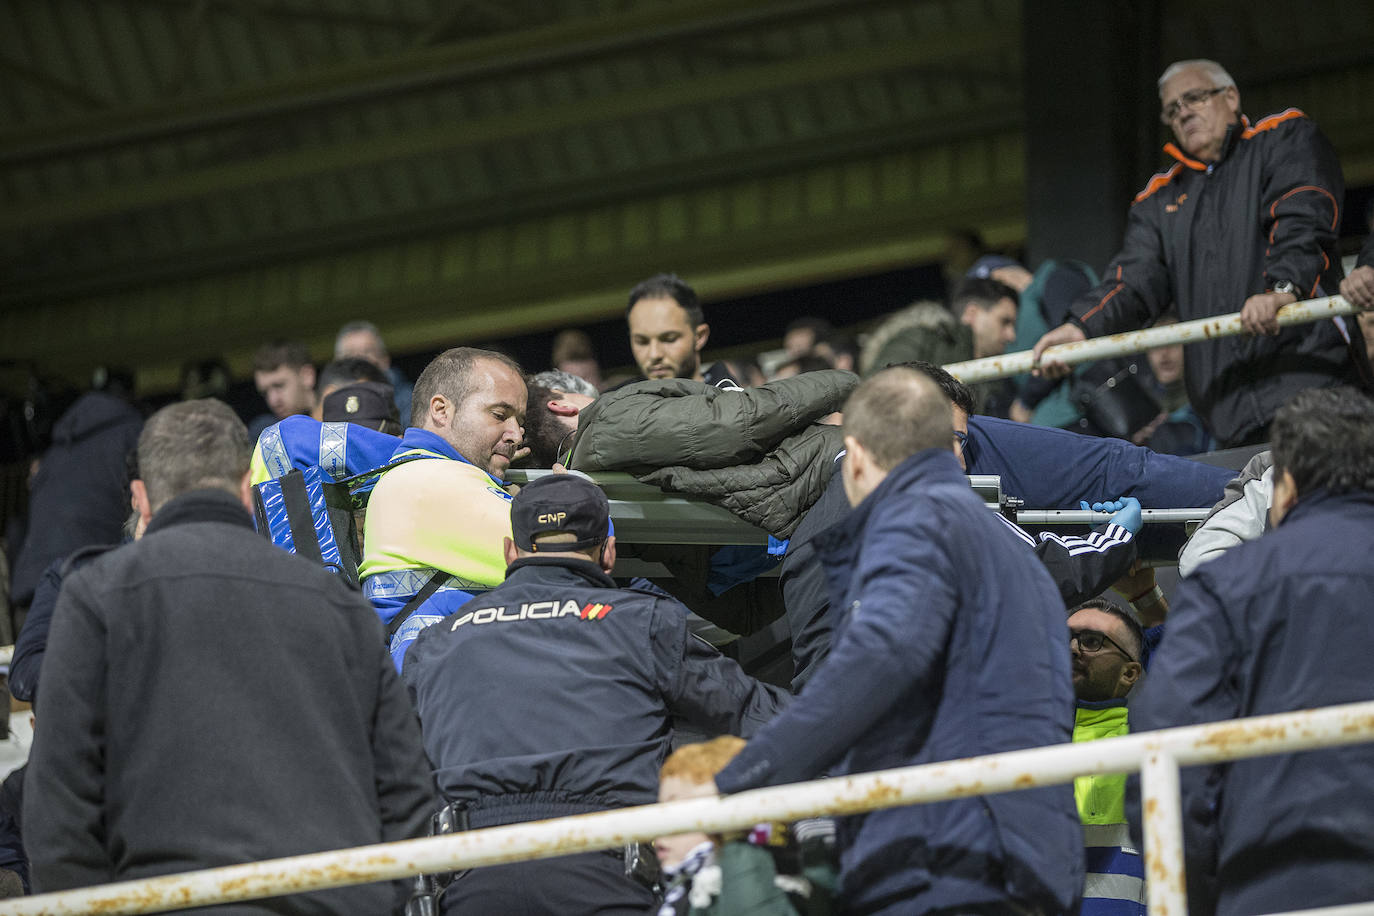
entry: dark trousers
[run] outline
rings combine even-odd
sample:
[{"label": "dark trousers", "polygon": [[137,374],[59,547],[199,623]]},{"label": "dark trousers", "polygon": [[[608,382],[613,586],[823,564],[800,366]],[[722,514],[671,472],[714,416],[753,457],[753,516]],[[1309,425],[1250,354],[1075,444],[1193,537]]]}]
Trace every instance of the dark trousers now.
[{"label": "dark trousers", "polygon": [[470,870],[455,880],[443,897],[443,913],[447,916],[519,916],[644,916],[655,903],[654,894],[625,876],[621,857],[598,852],[557,858],[492,866]]}]

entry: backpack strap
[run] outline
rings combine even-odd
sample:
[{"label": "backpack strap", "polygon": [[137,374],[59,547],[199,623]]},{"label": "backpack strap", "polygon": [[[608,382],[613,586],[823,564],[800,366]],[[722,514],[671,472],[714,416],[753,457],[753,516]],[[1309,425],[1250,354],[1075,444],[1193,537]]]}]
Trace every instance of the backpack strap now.
[{"label": "backpack strap", "polygon": [[425,584],[398,612],[389,623],[386,630],[386,635],[389,642],[407,619],[417,610],[451,578],[451,574],[438,569]]},{"label": "backpack strap", "polygon": [[294,469],[279,478],[283,499],[283,505],[291,530],[296,553],[323,566],[324,562],[315,527],[315,523],[310,507],[310,499],[307,493],[303,472]]}]

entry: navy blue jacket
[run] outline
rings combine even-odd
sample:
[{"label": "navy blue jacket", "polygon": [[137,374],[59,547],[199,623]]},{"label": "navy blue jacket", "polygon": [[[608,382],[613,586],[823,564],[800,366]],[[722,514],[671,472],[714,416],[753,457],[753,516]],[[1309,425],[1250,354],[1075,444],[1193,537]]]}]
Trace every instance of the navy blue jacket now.
[{"label": "navy blue jacket", "polygon": [[124,400],[104,392],[89,392],[81,396],[54,425],[52,446],[44,453],[30,492],[29,525],[25,541],[16,557],[11,580],[11,600],[18,605],[28,605],[48,565],[86,545],[120,543],[123,525],[130,513],[126,457],[136,446],[143,422],[141,414]]},{"label": "navy blue jacket", "polygon": [[[1368,661],[1374,652],[1374,493],[1334,495],[1319,491],[1304,494],[1275,531],[1236,547],[1201,567],[1182,584],[1170,611],[1169,628],[1153,658],[1149,674],[1129,706],[1133,732],[1374,699]],[[1182,769],[1189,874],[1210,870],[1214,858],[1220,885],[1219,914],[1273,912],[1370,900],[1374,891],[1374,745],[1366,744]]]},{"label": "navy blue jacket", "polygon": [[503,812],[491,817],[474,815],[473,826],[655,802],[659,769],[669,749],[670,717],[684,718],[711,734],[753,734],[789,700],[785,690],[748,678],[736,664],[687,631],[687,608],[666,595],[622,588],[590,562],[556,557],[528,557],[510,566],[506,581],[420,633],[406,654],[402,674],[420,717],[425,746],[441,790],[449,799]]},{"label": "navy blue jacket", "polygon": [[[1069,742],[1075,712],[1062,600],[1044,567],[977,498],[948,450],[927,450],[906,460],[844,520],[817,537],[835,607],[846,608],[829,655],[796,701],[716,777],[725,793],[813,778],[833,766],[841,775]],[[1082,835],[1069,785],[872,812],[840,821],[842,893],[847,907],[860,912],[908,899],[912,911],[1017,900],[1055,914],[1073,910],[1082,887]]]}]

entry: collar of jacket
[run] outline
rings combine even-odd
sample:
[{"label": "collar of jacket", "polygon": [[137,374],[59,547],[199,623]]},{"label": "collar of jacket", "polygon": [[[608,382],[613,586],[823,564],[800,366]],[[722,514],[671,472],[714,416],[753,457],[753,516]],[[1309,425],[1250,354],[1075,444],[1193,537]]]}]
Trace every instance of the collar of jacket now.
[{"label": "collar of jacket", "polygon": [[517,558],[506,570],[507,583],[533,581],[546,582],[560,582],[586,584],[601,588],[618,589],[616,582],[591,561],[568,557],[536,556]]},{"label": "collar of jacket", "polygon": [[[398,446],[392,456],[393,460],[408,452],[419,451],[434,453],[446,458],[468,464],[474,464],[457,452],[453,446],[436,433],[416,427],[406,428]],[[488,472],[482,471],[500,487],[505,487],[506,483]]]},{"label": "collar of jacket", "polygon": [[1241,115],[1239,120],[1228,126],[1220,154],[1216,160],[1208,162],[1189,157],[1172,141],[1165,144],[1163,151],[1191,170],[1206,172],[1216,167],[1230,155],[1234,148],[1250,125],[1247,116]]},{"label": "collar of jacket", "polygon": [[1103,710],[1126,706],[1127,702],[1126,698],[1116,698],[1108,700],[1098,701],[1076,700],[1075,703],[1076,707],[1081,710]]},{"label": "collar of jacket", "polygon": [[146,530],[146,534],[152,534],[164,528],[186,523],[205,522],[218,522],[239,525],[250,529],[254,527],[252,518],[241,502],[226,491],[215,489],[199,489],[182,494],[168,501],[155,513]]},{"label": "collar of jacket", "polygon": [[1289,524],[1292,520],[1301,518],[1309,513],[1323,511],[1323,507],[1329,509],[1338,504],[1354,503],[1374,507],[1374,492],[1361,490],[1335,493],[1325,488],[1318,488],[1300,496],[1296,504],[1287,512],[1279,523],[1279,527]]},{"label": "collar of jacket", "polygon": [[[919,483],[922,487],[948,483],[969,485],[950,449],[931,448],[913,454],[890,471],[885,479],[840,521],[816,535],[816,545],[824,559],[827,570],[852,570],[852,561],[861,546],[861,535],[874,508],[898,491]],[[838,594],[842,600],[845,583],[831,577],[832,597]]]}]

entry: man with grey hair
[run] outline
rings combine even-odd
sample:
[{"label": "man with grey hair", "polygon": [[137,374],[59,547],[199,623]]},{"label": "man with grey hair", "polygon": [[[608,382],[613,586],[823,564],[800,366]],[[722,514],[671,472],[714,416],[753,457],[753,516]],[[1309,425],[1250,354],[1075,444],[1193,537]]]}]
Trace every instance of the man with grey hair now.
[{"label": "man with grey hair", "polygon": [[344,324],[337,333],[334,350],[334,359],[355,358],[366,359],[384,372],[393,389],[398,414],[403,423],[410,415],[413,386],[400,369],[392,365],[388,350],[377,326],[367,320],[355,320]]},{"label": "man with grey hair", "polygon": [[[52,891],[414,837],[424,832],[436,802],[415,714],[383,648],[380,627],[369,606],[330,572],[257,536],[249,512],[249,442],[245,427],[225,404],[209,399],[172,404],[149,419],[138,442],[140,480],[133,482],[133,503],[148,527],[140,541],[95,558],[66,579],[56,607],[43,668],[42,712],[38,719],[24,799],[25,840],[36,890]],[[283,898],[271,907],[273,913],[347,914],[392,912],[405,897],[402,885],[373,884]]]},{"label": "man with grey hair", "polygon": [[[1064,604],[1045,569],[972,493],[954,455],[951,405],[929,375],[899,366],[879,372],[856,389],[844,407],[844,488],[854,511],[815,538],[840,618],[831,651],[794,702],[760,732],[714,780],[722,793],[811,779],[825,773],[843,775],[1066,742],[1070,739],[1073,692],[1063,630]],[[841,895],[847,910],[868,913],[1073,913],[1082,887],[1082,839],[1069,787],[1054,787],[877,811],[840,823]]]},{"label": "man with grey hair", "polygon": [[[1149,326],[1175,303],[1182,321],[1238,312],[1249,337],[1206,340],[1190,345],[1185,373],[1189,401],[1225,448],[1265,441],[1276,409],[1300,389],[1346,384],[1368,376],[1368,363],[1355,325],[1340,318],[1280,329],[1275,316],[1283,304],[1336,292],[1342,277],[1338,244],[1344,187],[1339,160],[1323,133],[1295,107],[1251,123],[1241,112],[1240,94],[1233,79],[1213,60],[1184,60],[1170,65],[1159,79],[1161,118],[1178,141],[1164,146],[1174,165],[1150,179],[1131,207],[1123,247],[1105,270],[1105,281],[1076,301],[1066,323],[1042,336],[1034,348],[1037,361],[1047,347]],[[1068,366],[1053,360],[1039,370],[1051,377],[1067,374]]]}]

